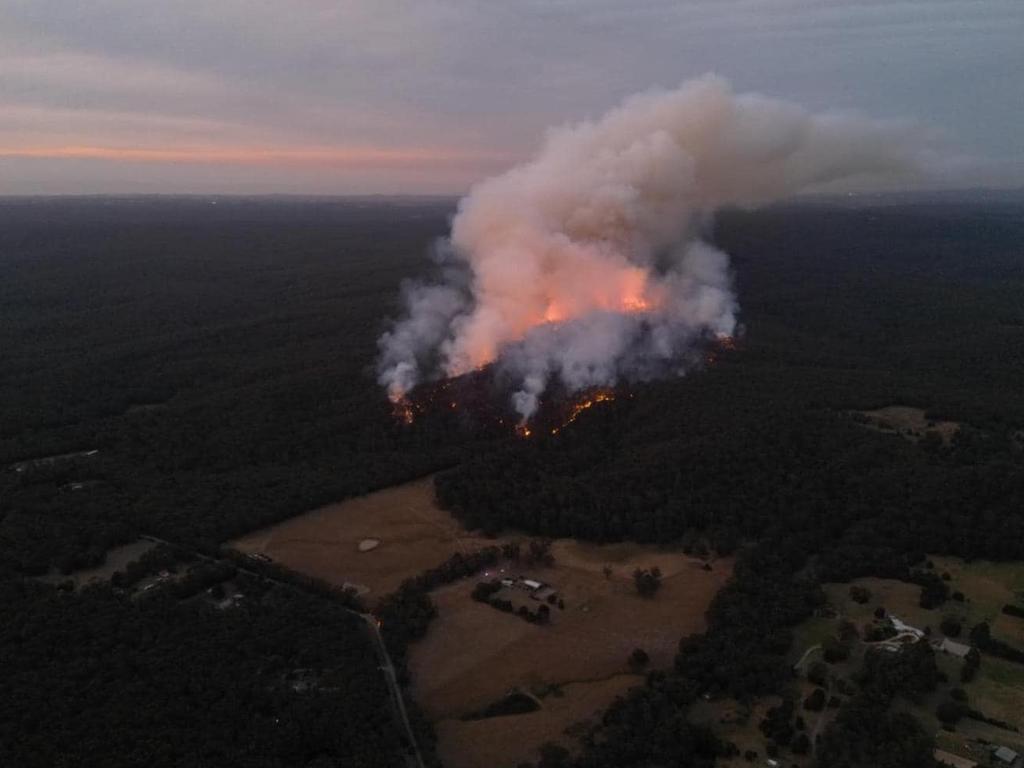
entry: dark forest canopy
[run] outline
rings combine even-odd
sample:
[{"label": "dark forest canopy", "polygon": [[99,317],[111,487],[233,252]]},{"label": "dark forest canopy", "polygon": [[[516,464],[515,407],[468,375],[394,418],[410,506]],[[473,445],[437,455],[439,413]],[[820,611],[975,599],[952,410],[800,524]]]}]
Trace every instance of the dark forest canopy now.
[{"label": "dark forest canopy", "polygon": [[[276,669],[275,652],[225,615],[181,614],[187,607],[137,609],[115,594],[62,595],[17,581],[22,576],[98,563],[108,548],[146,533],[205,547],[309,508],[439,470],[438,497],[468,523],[493,532],[512,525],[538,535],[669,543],[698,534],[720,551],[739,553],[735,578],[711,606],[708,634],[683,640],[674,668],[610,710],[580,760],[590,767],[687,760],[706,765],[729,750],[713,733],[684,724],[688,703],[705,690],[747,699],[780,689],[791,628],[820,604],[819,582],[874,574],[915,580],[923,552],[1003,559],[1024,557],[1024,478],[1019,430],[1024,429],[1024,212],[1022,204],[905,203],[876,207],[794,205],[719,215],[713,238],[732,255],[746,335],[715,366],[682,379],[627,386],[631,395],[590,409],[556,436],[521,440],[446,413],[430,414],[409,429],[395,423],[371,373],[376,341],[403,279],[426,269],[430,241],[446,232],[451,203],[225,200],[182,200],[0,201],[0,571],[6,591],[2,658],[25,659],[28,633],[53,648],[72,633],[83,636],[81,659],[71,644],[51,666],[35,656],[9,692],[42,706],[32,692],[94,658],[112,662],[93,671],[109,688],[67,688],[68,706],[90,708],[101,731],[137,699],[96,698],[125,684],[145,664],[170,705],[239,695],[253,669]],[[857,421],[855,411],[898,404],[964,425],[951,443],[880,433]],[[324,637],[302,617],[333,609],[269,601],[248,618],[275,638],[291,626],[296,644]],[[180,682],[190,663],[172,645],[203,659],[235,641],[251,653],[212,678],[205,694]],[[243,755],[244,730],[222,742],[214,718],[195,747]],[[325,705],[377,713],[384,694],[368,683],[363,693]],[[287,738],[272,745],[280,765],[318,764]],[[850,709],[828,747],[846,761],[856,718]],[[45,761],[45,744],[72,738],[43,728],[23,743]],[[404,602],[416,616],[414,638],[428,623],[431,607],[417,593]],[[905,725],[866,705],[880,717],[861,731],[884,736]],[[142,725],[129,717],[125,738],[144,750]],[[272,704],[294,714],[304,702],[285,696]],[[121,648],[102,644],[115,627],[127,638]],[[927,747],[914,729],[905,747],[916,754]],[[93,449],[99,453],[46,461],[39,458]],[[370,652],[353,634],[352,658]],[[185,719],[164,732],[197,727]],[[175,640],[142,646],[133,638]],[[397,635],[404,601],[395,601]]]}]

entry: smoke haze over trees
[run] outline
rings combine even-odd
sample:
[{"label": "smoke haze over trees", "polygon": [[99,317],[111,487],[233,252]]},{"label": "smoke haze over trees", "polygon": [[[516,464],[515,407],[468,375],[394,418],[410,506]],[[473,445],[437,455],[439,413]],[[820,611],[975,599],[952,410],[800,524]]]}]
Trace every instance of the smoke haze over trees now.
[{"label": "smoke haze over trees", "polygon": [[556,382],[569,391],[686,372],[700,359],[698,344],[710,338],[731,337],[737,330],[737,308],[727,256],[702,236],[705,219],[723,206],[761,204],[827,182],[865,174],[893,174],[921,170],[926,154],[921,134],[906,125],[837,114],[811,114],[797,105],[753,94],[735,94],[724,80],[709,74],[669,91],[652,91],[635,95],[599,119],[551,130],[535,159],[478,185],[460,202],[449,240],[438,247],[444,274],[440,282],[405,286],[406,313],[380,340],[379,379],[394,400],[402,399],[424,376],[456,376],[496,361],[515,389],[512,402],[524,421],[533,415],[543,391]]}]

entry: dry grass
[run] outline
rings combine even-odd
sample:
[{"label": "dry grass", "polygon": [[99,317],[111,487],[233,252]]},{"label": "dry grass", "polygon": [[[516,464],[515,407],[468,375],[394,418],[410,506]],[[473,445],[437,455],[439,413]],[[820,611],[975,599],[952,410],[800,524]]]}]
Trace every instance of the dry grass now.
[{"label": "dry grass", "polygon": [[609,703],[632,687],[642,683],[641,675],[621,674],[605,680],[564,685],[558,695],[548,695],[542,701],[543,709],[532,713],[473,721],[445,720],[435,723],[439,744],[439,755],[446,768],[475,768],[509,766],[536,760],[537,746],[549,742],[559,743],[571,748],[571,739],[567,739],[566,731],[584,728],[597,721]]},{"label": "dry grass", "polygon": [[[568,726],[588,720],[639,679],[628,672],[627,657],[637,646],[650,655],[652,668],[671,665],[680,637],[705,630],[704,614],[712,598],[731,574],[731,561],[718,561],[711,572],[701,569],[701,562],[681,554],[651,550],[634,545],[599,547],[560,539],[551,546],[557,561],[552,568],[505,568],[510,572],[523,573],[556,586],[566,610],[553,610],[550,626],[535,625],[470,599],[474,580],[450,585],[432,593],[440,613],[423,640],[412,646],[410,660],[414,696],[429,718],[439,723],[440,749],[446,763],[459,768],[510,765],[536,757],[536,749],[546,741],[558,741],[571,748],[574,741],[563,733]],[[464,724],[457,718],[482,708],[516,689],[543,695],[540,712]],[[639,565],[661,567],[665,575],[661,591],[652,599],[639,598],[632,584],[631,571]],[[553,686],[561,687],[564,697],[545,695]],[[602,573],[605,563],[614,568],[610,579]]]},{"label": "dry grass", "polygon": [[943,441],[948,443],[961,425],[957,422],[947,421],[929,420],[922,409],[906,406],[894,405],[870,411],[860,411],[869,420],[868,425],[881,431],[897,433],[912,440],[917,440],[928,431],[935,431],[942,437]]},{"label": "dry grass", "polygon": [[[456,552],[470,552],[495,542],[468,533],[434,502],[433,478],[423,479],[324,507],[285,521],[272,527],[248,534],[228,544],[246,553],[263,553],[285,566],[339,585],[349,584],[366,588],[371,598],[378,598],[395,590],[403,580],[438,565]],[[367,552],[359,552],[359,543],[367,539],[378,539],[380,545]]]},{"label": "dry grass", "polygon": [[[556,564],[542,569],[502,563],[506,573],[534,577],[557,588],[566,610],[553,609],[550,626],[538,626],[470,599],[476,578],[442,587],[431,594],[439,612],[426,637],[409,650],[414,696],[438,729],[442,758],[454,768],[509,765],[536,758],[536,749],[547,740],[575,745],[565,730],[595,717],[617,696],[642,679],[628,669],[628,655],[639,646],[649,654],[652,668],[671,665],[681,636],[703,631],[708,603],[731,574],[732,560],[718,560],[710,572],[702,568],[703,562],[680,553],[631,544],[599,546],[558,539],[550,545]],[[465,530],[435,503],[432,478],[425,479],[319,509],[232,542],[240,551],[264,553],[285,566],[335,583],[359,585],[378,598],[394,590],[404,579],[436,566],[455,553],[525,538],[517,535],[491,540]],[[534,713],[469,722],[459,719],[504,697],[512,688],[530,691],[541,697],[542,709]],[[654,599],[639,598],[631,581],[634,568],[660,567],[664,584]],[[379,539],[381,545],[369,552],[358,552],[361,540]],[[516,601],[536,606],[524,593]]]}]

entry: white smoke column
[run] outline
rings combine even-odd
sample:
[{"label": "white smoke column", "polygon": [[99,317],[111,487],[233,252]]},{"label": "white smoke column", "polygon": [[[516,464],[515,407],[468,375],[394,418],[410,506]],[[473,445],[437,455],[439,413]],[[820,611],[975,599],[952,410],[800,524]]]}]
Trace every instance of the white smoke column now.
[{"label": "white smoke column", "polygon": [[697,228],[704,216],[724,205],[754,205],[787,196],[815,185],[863,174],[889,174],[914,169],[920,156],[918,135],[906,125],[838,114],[811,114],[797,105],[752,94],[735,95],[725,80],[711,75],[689,81],[676,90],[640,93],[599,119],[551,131],[535,159],[474,187],[460,203],[450,234],[454,259],[469,271],[468,288],[452,284],[408,289],[407,315],[380,339],[379,375],[392,398],[402,397],[423,375],[458,375],[497,360],[519,385],[513,403],[524,419],[533,414],[539,397],[554,379],[570,390],[685,371],[700,339],[734,334],[737,309],[726,256],[698,238]]}]

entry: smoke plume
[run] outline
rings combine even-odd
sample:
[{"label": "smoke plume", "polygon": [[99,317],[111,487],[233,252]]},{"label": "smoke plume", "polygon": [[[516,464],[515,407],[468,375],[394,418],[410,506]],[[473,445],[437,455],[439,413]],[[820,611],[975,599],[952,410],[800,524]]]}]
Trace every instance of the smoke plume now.
[{"label": "smoke plume", "polygon": [[475,186],[459,204],[448,240],[437,249],[445,271],[439,283],[405,286],[405,314],[380,339],[379,380],[393,400],[399,400],[424,377],[459,375],[493,362],[514,382],[513,405],[525,420],[532,415],[543,392],[556,381],[569,390],[684,372],[695,362],[701,341],[736,333],[738,305],[732,289],[728,256],[701,238],[702,225],[713,210],[726,205],[750,206],[791,195],[808,187],[863,174],[887,174],[914,169],[919,156],[917,135],[906,126],[848,115],[810,113],[797,105],[752,94],[735,94],[725,80],[710,75],[686,82],[676,90],[646,92],[632,97],[599,119],[550,131],[535,159]]}]

